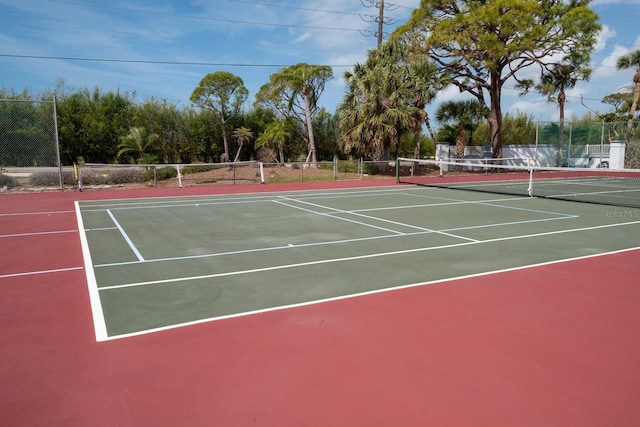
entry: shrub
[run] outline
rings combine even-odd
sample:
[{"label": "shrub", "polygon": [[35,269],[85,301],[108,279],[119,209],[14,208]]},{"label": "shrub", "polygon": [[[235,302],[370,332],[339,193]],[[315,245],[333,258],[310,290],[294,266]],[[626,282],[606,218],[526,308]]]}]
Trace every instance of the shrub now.
[{"label": "shrub", "polygon": [[[216,168],[216,166],[208,165],[197,165],[193,166],[185,166],[181,168],[181,173],[187,175],[185,174],[190,174],[202,172],[206,172],[217,169]],[[173,176],[177,176],[177,172],[176,170],[176,175]]]},{"label": "shrub", "polygon": [[320,161],[322,162],[318,162],[318,167],[319,169],[328,170],[333,170],[333,162],[325,161]]},{"label": "shrub", "polygon": [[391,175],[395,174],[395,168],[390,165],[388,161],[373,161],[369,162],[364,162],[363,167],[363,173],[370,175]]},{"label": "shrub", "polygon": [[1,174],[0,175],[0,187],[3,187],[12,188],[17,186],[17,181],[12,177],[7,175]]},{"label": "shrub", "polygon": [[[52,172],[37,172],[32,174],[29,178],[29,185],[33,186],[50,187],[59,187],[60,183],[59,173],[51,171]],[[73,185],[75,182],[74,176],[72,172],[68,172],[64,171],[63,174],[63,183],[66,185]]]},{"label": "shrub", "polygon": [[101,185],[106,183],[106,177],[101,173],[95,170],[83,169],[81,173],[82,173],[82,185]]},{"label": "shrub", "polygon": [[357,173],[358,171],[359,166],[359,162],[357,161],[339,161],[338,164],[338,172],[343,173]]},{"label": "shrub", "polygon": [[121,169],[117,169],[111,170],[108,176],[108,184],[114,184],[137,183],[145,181],[145,175],[141,169],[135,168],[123,168]]},{"label": "shrub", "polygon": [[[157,168],[156,177],[158,181],[174,178],[177,176],[177,169],[174,167],[164,167],[160,168]],[[153,180],[153,171],[152,169],[147,172],[148,176],[147,175],[147,180]]]}]

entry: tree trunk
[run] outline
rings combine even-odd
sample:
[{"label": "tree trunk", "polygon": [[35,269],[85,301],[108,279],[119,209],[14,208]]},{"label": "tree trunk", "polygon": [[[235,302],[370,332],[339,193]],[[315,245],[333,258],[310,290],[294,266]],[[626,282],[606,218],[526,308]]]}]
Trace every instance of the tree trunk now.
[{"label": "tree trunk", "polygon": [[435,145],[439,144],[438,143],[437,135],[436,134],[432,128],[430,123],[430,119],[428,113],[427,114],[425,110],[425,117],[424,119],[425,125]]},{"label": "tree trunk", "polygon": [[630,112],[630,117],[627,126],[626,139],[627,143],[630,141],[632,134],[634,117],[636,113],[638,104],[640,97],[640,70],[638,70],[634,76],[633,80],[635,84],[634,87],[634,94]]},{"label": "tree trunk", "polygon": [[303,93],[304,100],[305,104],[305,115],[307,128],[309,149],[309,153],[307,163],[310,161],[313,168],[317,168],[317,161],[316,150],[313,131],[313,126],[311,114],[311,103],[306,93]]},{"label": "tree trunk", "polygon": [[278,148],[280,160],[280,161],[283,166],[285,162],[284,151],[284,144],[283,142],[279,142],[278,144]]},{"label": "tree trunk", "polygon": [[226,120],[222,111],[220,115],[221,121],[221,127],[223,139],[224,153],[224,162],[228,162],[230,158],[229,153],[227,137],[226,132]]},{"label": "tree trunk", "polygon": [[419,128],[417,128],[414,132],[414,151],[413,155],[414,159],[419,159],[420,157],[421,145],[421,133]]},{"label": "tree trunk", "polygon": [[462,158],[464,157],[465,145],[466,135],[465,130],[463,125],[459,125],[458,132],[456,138],[456,154],[457,158]]},{"label": "tree trunk", "polygon": [[492,150],[492,158],[502,158],[502,136],[501,131],[502,117],[500,101],[501,95],[500,77],[498,73],[492,71],[491,76],[490,103],[490,111],[488,116],[488,120],[490,129],[490,135]]},{"label": "tree trunk", "polygon": [[564,158],[563,140],[564,138],[564,109],[566,100],[566,96],[564,91],[560,91],[558,96],[559,114],[560,123],[559,121],[559,136],[558,157],[556,166],[562,166]]},{"label": "tree trunk", "polygon": [[234,163],[236,163],[238,161],[243,144],[243,143],[241,140],[239,143],[239,147],[237,151],[236,155],[234,159]]}]

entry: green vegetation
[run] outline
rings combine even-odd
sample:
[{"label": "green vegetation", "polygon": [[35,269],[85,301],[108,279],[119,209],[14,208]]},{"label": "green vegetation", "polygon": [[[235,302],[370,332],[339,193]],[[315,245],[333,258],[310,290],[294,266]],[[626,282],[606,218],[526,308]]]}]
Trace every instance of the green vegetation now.
[{"label": "green vegetation", "polygon": [[601,27],[597,22],[598,17],[589,7],[589,0],[577,0],[569,2],[561,2],[554,0],[491,1],[459,0],[447,1],[435,0],[422,0],[418,9],[413,12],[411,19],[394,33],[393,37],[409,45],[415,56],[428,58],[437,65],[438,73],[445,77],[462,92],[470,94],[487,108],[493,157],[502,157],[502,125],[501,92],[506,82],[513,80],[518,81],[525,69],[536,68],[544,75],[561,59],[563,63],[575,64],[579,67],[588,64],[590,55],[596,44],[596,36]]},{"label": "green vegetation", "polygon": [[[590,76],[590,57],[600,25],[587,0],[569,2],[524,0],[517,2],[496,2],[422,0],[409,21],[397,29],[387,42],[370,52],[366,60],[343,75],[348,86],[342,103],[334,113],[325,110],[320,103],[326,83],[333,78],[331,67],[300,63],[274,72],[260,89],[250,110],[245,109],[249,94],[241,78],[225,70],[206,74],[192,92],[190,105],[175,105],[152,97],[139,103],[134,94],[86,89],[70,90],[60,81],[54,92],[37,95],[0,88],[0,98],[31,101],[51,100],[56,93],[60,152],[63,165],[71,165],[81,156],[87,163],[148,165],[214,163],[256,160],[271,163],[296,162],[322,170],[337,157],[342,173],[358,171],[358,162],[343,162],[347,159],[362,159],[373,162],[365,173],[383,173],[385,162],[396,157],[432,157],[435,153],[435,145],[440,141],[457,144],[459,157],[466,145],[491,144],[493,157],[502,157],[502,144],[534,144],[539,129],[541,139],[563,143],[570,127],[572,135],[599,142],[601,135],[587,127],[563,126],[566,91]],[[607,128],[607,140],[624,138],[630,143],[638,139],[637,109],[640,96],[640,50],[620,58],[617,68],[633,70],[634,93],[611,94],[603,99],[614,111],[592,117],[572,118],[572,122],[620,122]],[[0,103],[0,141],[16,141],[19,134],[19,147],[28,147],[52,132],[33,124],[44,111],[36,102]],[[535,90],[560,107],[560,124],[538,128],[532,116],[502,114],[500,94],[508,81],[524,92]],[[84,177],[86,181],[117,183],[146,180],[174,178],[178,175],[175,167],[146,167]],[[452,85],[472,96],[473,102],[445,102],[438,106],[439,129],[434,130],[425,108],[433,102],[438,92]],[[52,166],[25,154],[31,150],[0,150],[0,164],[15,166]],[[4,126],[6,117],[17,114],[25,118],[20,130]],[[10,176],[0,174],[0,187],[16,185]],[[181,169],[185,174],[204,170],[202,166]]]}]

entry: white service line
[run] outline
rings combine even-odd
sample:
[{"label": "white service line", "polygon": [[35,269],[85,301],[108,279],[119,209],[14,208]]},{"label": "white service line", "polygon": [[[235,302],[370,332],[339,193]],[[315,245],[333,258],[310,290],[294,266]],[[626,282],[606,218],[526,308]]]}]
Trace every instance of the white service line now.
[{"label": "white service line", "polygon": [[107,209],[106,211],[125,240],[140,262],[146,261],[141,254],[135,246],[125,231],[116,219],[114,215],[112,214],[111,210]]},{"label": "white service line", "polygon": [[[412,225],[367,215],[355,212],[338,209],[300,200],[282,197],[284,199],[316,207],[333,211],[337,213],[349,214],[381,222],[384,222],[405,227],[427,232],[445,235],[446,236],[471,242],[478,242],[478,240],[445,232],[422,227]],[[317,214],[322,214],[318,212],[313,212]],[[366,224],[362,224],[364,225],[373,226]],[[334,217],[340,219],[344,218]]]},{"label": "white service line", "polygon": [[603,229],[631,225],[640,224],[640,221],[629,222],[560,230],[497,238],[481,241],[465,242],[453,244],[422,248],[409,249],[355,256],[320,260],[244,270],[231,271],[227,272],[195,276],[180,277],[171,279],[164,279],[142,282],[100,287],[99,291],[168,283],[182,282],[248,274],[261,272],[272,271],[326,264],[383,257],[411,253],[425,252],[435,250],[490,243],[513,240],[517,240],[537,237]]}]

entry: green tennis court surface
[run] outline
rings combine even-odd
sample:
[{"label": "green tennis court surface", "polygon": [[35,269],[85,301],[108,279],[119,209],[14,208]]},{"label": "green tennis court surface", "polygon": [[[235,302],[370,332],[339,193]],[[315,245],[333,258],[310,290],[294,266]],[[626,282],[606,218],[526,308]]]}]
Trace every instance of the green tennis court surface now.
[{"label": "green tennis court surface", "polygon": [[106,340],[223,318],[451,279],[635,248],[640,242],[640,210],[628,208],[414,186],[395,186],[379,188],[218,196],[78,202],[77,206],[97,339]]}]

